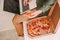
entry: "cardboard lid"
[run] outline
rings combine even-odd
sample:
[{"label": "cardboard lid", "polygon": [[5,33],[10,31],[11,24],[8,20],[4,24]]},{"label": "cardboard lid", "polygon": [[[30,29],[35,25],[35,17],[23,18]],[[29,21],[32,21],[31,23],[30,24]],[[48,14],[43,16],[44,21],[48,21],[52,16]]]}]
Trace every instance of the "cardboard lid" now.
[{"label": "cardboard lid", "polygon": [[52,14],[52,13],[54,10],[57,3],[57,1],[56,1],[50,10],[49,15],[48,13],[49,18]]},{"label": "cardboard lid", "polygon": [[60,8],[57,2],[57,0],[54,5],[52,7],[48,15],[48,18],[49,16],[52,21],[54,25],[54,27],[55,29],[57,25],[60,18]]}]

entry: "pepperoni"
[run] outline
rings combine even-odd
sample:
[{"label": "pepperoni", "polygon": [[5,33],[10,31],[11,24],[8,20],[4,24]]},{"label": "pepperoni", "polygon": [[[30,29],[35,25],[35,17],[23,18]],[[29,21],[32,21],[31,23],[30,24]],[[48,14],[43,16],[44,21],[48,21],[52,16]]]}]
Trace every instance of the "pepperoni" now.
[{"label": "pepperoni", "polygon": [[32,22],[32,26],[35,26],[37,24],[34,22]]},{"label": "pepperoni", "polygon": [[48,30],[50,28],[48,27],[42,27],[43,30]]}]

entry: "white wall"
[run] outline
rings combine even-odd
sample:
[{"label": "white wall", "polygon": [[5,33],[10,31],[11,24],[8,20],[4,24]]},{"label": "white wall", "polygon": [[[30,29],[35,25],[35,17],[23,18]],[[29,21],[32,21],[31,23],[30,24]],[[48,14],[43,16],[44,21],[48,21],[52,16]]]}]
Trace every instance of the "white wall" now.
[{"label": "white wall", "polygon": [[14,24],[13,26],[12,20],[14,16],[14,14],[12,13],[7,12],[3,11],[3,4],[4,0],[0,0],[0,31],[11,30],[9,29],[14,29]]}]

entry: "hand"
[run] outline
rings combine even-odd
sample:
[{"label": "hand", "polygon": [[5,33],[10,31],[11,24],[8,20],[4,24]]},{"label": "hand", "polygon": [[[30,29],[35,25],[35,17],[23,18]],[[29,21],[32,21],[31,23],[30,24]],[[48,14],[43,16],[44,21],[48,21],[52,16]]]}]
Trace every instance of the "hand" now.
[{"label": "hand", "polygon": [[29,18],[33,18],[40,14],[41,13],[43,12],[40,10],[34,12],[29,10],[24,14],[24,15],[28,17]]},{"label": "hand", "polygon": [[31,14],[29,17],[29,18],[33,18],[37,16],[43,12],[41,10],[37,10],[39,11],[36,11],[32,13]]},{"label": "hand", "polygon": [[23,3],[24,7],[25,6],[32,0],[24,0]]}]

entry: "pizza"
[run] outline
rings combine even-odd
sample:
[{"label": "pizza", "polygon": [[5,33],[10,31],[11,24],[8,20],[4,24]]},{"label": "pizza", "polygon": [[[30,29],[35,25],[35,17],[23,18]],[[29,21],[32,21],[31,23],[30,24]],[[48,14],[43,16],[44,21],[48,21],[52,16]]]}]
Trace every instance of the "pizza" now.
[{"label": "pizza", "polygon": [[32,12],[29,10],[26,12],[25,11],[25,16],[29,17],[30,16]]},{"label": "pizza", "polygon": [[41,34],[41,29],[45,31],[47,33],[49,29],[51,24],[49,23],[51,22],[46,19],[42,18],[36,18],[38,19],[34,19],[28,22],[27,26],[28,34],[33,37],[38,36],[42,35]]}]

